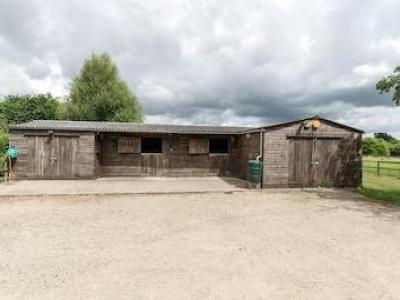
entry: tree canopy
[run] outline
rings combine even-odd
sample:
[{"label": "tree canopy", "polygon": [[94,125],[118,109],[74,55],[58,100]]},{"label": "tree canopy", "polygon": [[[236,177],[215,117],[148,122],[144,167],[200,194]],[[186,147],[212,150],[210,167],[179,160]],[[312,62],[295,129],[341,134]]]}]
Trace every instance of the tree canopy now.
[{"label": "tree canopy", "polygon": [[130,90],[125,82],[120,78],[118,70],[116,66],[111,60],[108,54],[103,53],[101,54],[92,54],[85,62],[79,74],[73,80],[70,87],[70,95],[69,99],[64,105],[61,110],[64,118],[72,120],[111,121],[127,122],[142,121],[143,117],[141,107],[136,97]]},{"label": "tree canopy", "polygon": [[10,124],[20,123],[32,120],[43,119],[57,119],[58,115],[58,111],[59,101],[50,94],[41,94],[37,95],[34,94],[30,95],[10,95],[5,97],[0,103],[0,129],[4,129],[5,125]]},{"label": "tree canopy", "polygon": [[395,68],[394,72],[390,75],[381,79],[376,85],[376,88],[381,94],[390,92],[391,90],[395,90],[393,95],[392,100],[396,105],[400,105],[400,66],[399,66]]},{"label": "tree canopy", "polygon": [[372,137],[368,137],[363,139],[362,147],[363,153],[363,154],[369,156],[389,156],[390,154],[388,145],[384,140],[378,139]]},{"label": "tree canopy", "polygon": [[388,142],[392,142],[396,141],[396,138],[391,135],[387,133],[375,133],[374,136],[375,138],[384,140]]}]

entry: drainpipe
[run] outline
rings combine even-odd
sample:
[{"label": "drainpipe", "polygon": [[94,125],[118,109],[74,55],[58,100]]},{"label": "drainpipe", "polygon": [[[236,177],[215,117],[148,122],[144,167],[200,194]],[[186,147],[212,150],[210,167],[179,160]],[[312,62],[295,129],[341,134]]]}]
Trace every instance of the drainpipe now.
[{"label": "drainpipe", "polygon": [[263,127],[260,131],[259,144],[259,154],[256,159],[259,161],[261,160],[262,165],[262,169],[260,181],[260,186],[262,189],[263,179],[263,167],[264,169],[263,162],[263,137],[264,129]]}]

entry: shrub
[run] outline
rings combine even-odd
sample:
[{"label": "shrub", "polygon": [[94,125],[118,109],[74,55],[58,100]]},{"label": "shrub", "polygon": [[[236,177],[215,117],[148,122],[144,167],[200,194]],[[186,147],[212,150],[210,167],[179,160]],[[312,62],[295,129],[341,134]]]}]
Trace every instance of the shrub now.
[{"label": "shrub", "polygon": [[5,120],[1,123],[16,124],[32,120],[44,119],[45,120],[52,120],[57,119],[58,107],[59,103],[58,99],[53,97],[49,94],[40,95],[29,94],[25,95],[11,95],[7,96],[1,101],[0,112],[0,119]]},{"label": "shrub", "polygon": [[5,132],[0,132],[0,159],[2,158],[4,153],[7,151],[8,145],[8,134]]},{"label": "shrub", "polygon": [[400,141],[396,141],[391,143],[389,149],[390,151],[390,155],[393,156],[400,156]]},{"label": "shrub", "polygon": [[383,140],[370,137],[367,138],[363,139],[362,147],[364,156],[365,155],[372,156],[389,156],[390,154],[389,147],[388,143]]}]

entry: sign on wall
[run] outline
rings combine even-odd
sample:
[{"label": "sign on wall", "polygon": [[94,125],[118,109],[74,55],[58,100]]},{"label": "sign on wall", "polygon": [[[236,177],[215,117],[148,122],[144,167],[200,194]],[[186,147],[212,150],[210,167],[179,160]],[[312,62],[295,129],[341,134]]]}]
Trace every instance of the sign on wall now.
[{"label": "sign on wall", "polygon": [[117,152],[120,153],[140,153],[140,138],[119,138],[118,141],[118,145]]},{"label": "sign on wall", "polygon": [[189,141],[189,153],[192,154],[204,154],[208,153],[208,139],[202,138],[190,138]]}]

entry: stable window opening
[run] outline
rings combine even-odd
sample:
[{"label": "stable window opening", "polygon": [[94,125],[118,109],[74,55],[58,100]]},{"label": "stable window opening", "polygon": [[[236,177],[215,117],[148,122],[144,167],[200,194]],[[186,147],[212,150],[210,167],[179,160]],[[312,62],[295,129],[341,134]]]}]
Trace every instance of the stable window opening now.
[{"label": "stable window opening", "polygon": [[224,154],[228,153],[229,146],[228,145],[228,139],[226,138],[215,138],[209,140],[209,153],[212,154]]},{"label": "stable window opening", "polygon": [[141,153],[162,153],[162,138],[147,137],[141,139]]}]

